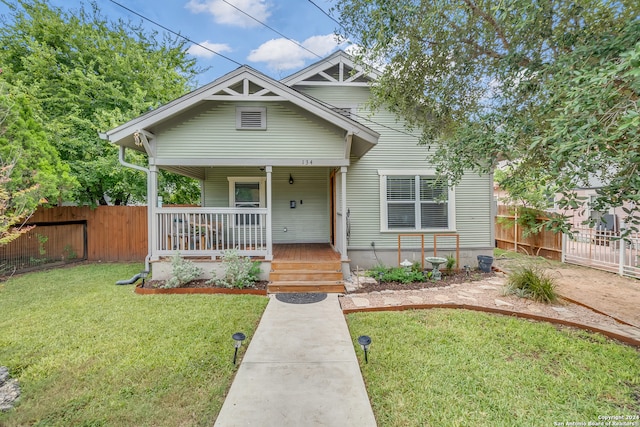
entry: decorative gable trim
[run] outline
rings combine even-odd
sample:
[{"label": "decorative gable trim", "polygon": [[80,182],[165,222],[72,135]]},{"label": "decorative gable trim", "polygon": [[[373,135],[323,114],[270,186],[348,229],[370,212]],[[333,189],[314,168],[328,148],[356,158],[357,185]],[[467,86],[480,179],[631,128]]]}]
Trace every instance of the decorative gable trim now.
[{"label": "decorative gable trim", "polygon": [[332,85],[367,86],[379,77],[378,73],[374,71],[365,72],[362,68],[355,64],[351,56],[342,51],[338,51],[324,59],[282,80],[282,83],[290,86],[299,85],[313,86],[324,85]]},{"label": "decorative gable trim", "polygon": [[[346,133],[352,133],[354,145],[359,158],[378,143],[379,133],[364,125],[343,115],[320,102],[247,66],[243,66],[211,83],[181,97],[157,109],[144,114],[120,126],[100,134],[101,138],[116,144],[142,151],[134,142],[133,133],[141,129],[152,130],[156,127],[199,105],[211,101],[238,102],[247,106],[248,103],[256,101],[262,102],[285,101],[303,109],[311,114],[336,126]],[[263,120],[266,129],[266,113]]]}]

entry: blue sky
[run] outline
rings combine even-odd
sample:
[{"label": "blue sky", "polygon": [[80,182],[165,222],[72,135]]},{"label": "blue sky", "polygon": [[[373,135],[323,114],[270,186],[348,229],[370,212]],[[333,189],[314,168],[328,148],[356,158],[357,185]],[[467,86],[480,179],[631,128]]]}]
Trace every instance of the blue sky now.
[{"label": "blue sky", "polygon": [[[333,34],[338,25],[309,1],[302,0],[117,0],[117,2],[138,13],[226,56],[240,63],[249,65],[276,79],[289,75],[329,54],[339,48],[346,49],[350,44],[338,42]],[[194,45],[188,44],[190,54],[196,57],[200,68],[210,68],[198,78],[198,86],[205,84],[238,67],[235,63],[211,53]],[[120,18],[129,19],[136,23],[142,21],[139,17],[108,0],[96,0],[104,16],[114,20]],[[84,3],[80,0],[49,0],[51,4],[70,11],[77,9]],[[229,3],[304,46],[306,50],[233,8]],[[322,0],[312,0],[317,5],[329,13],[333,2]],[[165,31],[148,21],[142,22],[151,30]],[[0,2],[0,14],[6,13],[7,7]]]}]

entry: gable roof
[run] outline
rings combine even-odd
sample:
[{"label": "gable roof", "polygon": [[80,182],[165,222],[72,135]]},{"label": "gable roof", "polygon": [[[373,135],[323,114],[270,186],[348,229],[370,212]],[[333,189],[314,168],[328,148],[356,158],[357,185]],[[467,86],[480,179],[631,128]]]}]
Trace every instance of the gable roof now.
[{"label": "gable roof", "polygon": [[360,66],[356,64],[351,56],[342,50],[338,50],[326,58],[311,65],[281,80],[281,82],[289,86],[302,85],[351,85],[367,86],[373,81],[377,79],[380,75],[376,70],[365,70]]},{"label": "gable roof", "polygon": [[373,130],[350,118],[345,116],[312,98],[245,65],[227,74],[212,82],[152,111],[146,113],[100,135],[104,139],[116,144],[142,151],[144,150],[135,143],[134,134],[156,126],[196,106],[209,101],[287,101],[336,126],[353,135],[354,150],[362,155],[377,144],[379,134]]}]

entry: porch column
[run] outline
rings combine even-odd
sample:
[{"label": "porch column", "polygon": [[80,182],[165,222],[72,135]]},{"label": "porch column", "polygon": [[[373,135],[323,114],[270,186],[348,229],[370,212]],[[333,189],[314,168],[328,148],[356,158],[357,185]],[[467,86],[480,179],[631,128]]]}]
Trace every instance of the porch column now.
[{"label": "porch column", "polygon": [[272,166],[265,166],[266,176],[266,202],[267,206],[266,223],[266,234],[267,254],[265,258],[268,262],[269,261],[273,260],[273,254],[272,231]]},{"label": "porch column", "polygon": [[155,165],[149,165],[149,173],[147,194],[148,194],[147,206],[148,216],[148,253],[151,259],[155,260],[159,259],[155,252],[158,247],[158,236],[156,232],[158,229],[157,225],[156,212],[158,201],[158,167]]},{"label": "porch column", "polygon": [[348,261],[347,248],[348,244],[347,239],[347,214],[348,210],[347,205],[347,190],[346,181],[347,171],[347,167],[342,166],[340,170],[341,174],[341,204],[342,208],[341,223],[342,234],[341,239],[343,244],[341,246],[341,261]]}]

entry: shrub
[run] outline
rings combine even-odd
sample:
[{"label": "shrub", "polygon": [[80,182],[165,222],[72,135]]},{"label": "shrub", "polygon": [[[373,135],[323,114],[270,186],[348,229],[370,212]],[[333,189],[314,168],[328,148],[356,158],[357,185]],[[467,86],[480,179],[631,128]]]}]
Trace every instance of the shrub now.
[{"label": "shrub", "polygon": [[521,267],[510,274],[505,285],[504,294],[509,295],[513,294],[520,297],[531,299],[538,302],[548,303],[557,301],[558,297],[555,290],[556,286],[555,280],[541,269],[536,267]]},{"label": "shrub", "polygon": [[446,256],[446,265],[445,265],[447,270],[452,270],[456,264],[456,258],[451,254],[450,254]]},{"label": "shrub", "polygon": [[176,288],[182,286],[191,281],[196,279],[203,273],[203,269],[199,267],[192,262],[181,257],[179,253],[176,253],[172,258],[171,263],[173,276],[162,285],[159,287],[164,288]]},{"label": "shrub", "polygon": [[426,277],[422,271],[419,263],[420,268],[414,269],[416,268],[407,269],[403,267],[393,267],[393,268],[381,266],[377,266],[367,272],[367,276],[381,280],[383,282],[399,282],[403,283],[422,282],[426,280]]},{"label": "shrub", "polygon": [[211,281],[219,285],[231,288],[237,288],[241,289],[245,287],[252,287],[258,279],[260,271],[260,263],[252,261],[249,257],[240,256],[236,250],[228,250],[223,253],[222,260],[224,267],[224,277],[218,280],[212,279]]}]

